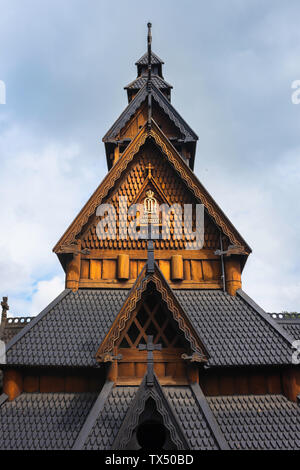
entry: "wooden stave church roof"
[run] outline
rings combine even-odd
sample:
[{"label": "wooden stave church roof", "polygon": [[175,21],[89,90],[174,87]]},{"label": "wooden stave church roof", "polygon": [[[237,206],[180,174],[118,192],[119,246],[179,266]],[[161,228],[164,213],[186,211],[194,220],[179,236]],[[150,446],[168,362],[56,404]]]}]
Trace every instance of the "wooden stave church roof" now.
[{"label": "wooden stave church roof", "polygon": [[[234,448],[300,448],[300,443],[294,438],[300,433],[299,406],[286,400],[283,396],[268,396],[218,397],[206,398],[200,388],[196,391],[190,386],[162,387],[162,391],[177,417],[187,430],[189,448],[198,449],[221,448],[220,439]],[[0,439],[0,448],[73,448],[81,433],[92,424],[91,432],[102,417],[102,407],[96,416],[92,412],[96,403],[104,405],[111,400],[104,416],[107,427],[103,426],[105,439],[111,434],[109,417],[114,427],[123,425],[121,413],[115,414],[121,402],[125,417],[131,400],[139,388],[117,386],[104,396],[105,386],[96,399],[95,394],[75,394],[79,399],[78,406],[70,409],[68,403],[74,400],[74,394],[63,393],[59,394],[23,393],[11,403],[4,394],[0,398],[0,426],[4,426]],[[186,313],[197,326],[204,328],[213,323],[210,332],[220,344],[221,350],[211,349],[211,336],[207,338],[211,356],[210,367],[233,367],[237,366],[290,365],[291,343],[292,339],[253,302],[241,290],[235,299],[220,291],[207,291],[195,289],[188,292],[193,306],[192,310],[179,290],[174,292]],[[73,351],[80,348],[76,341],[83,333],[83,327],[86,323],[83,313],[91,314],[91,302],[82,300],[90,293],[81,289],[76,293],[66,290],[37,317],[10,341],[7,347],[8,368],[13,365],[23,366],[96,367],[92,359],[92,350],[86,351],[88,359],[85,363],[76,362]],[[98,322],[97,340],[106,329],[98,323],[101,317],[109,328],[116,308],[121,307],[129,292],[125,290],[109,289],[92,290],[93,296],[100,297],[96,302],[96,315],[95,322],[86,333],[89,337]],[[234,326],[249,339],[248,349],[237,350],[239,338]],[[250,427],[246,416],[253,410],[253,402],[259,404]],[[61,337],[60,333],[68,319],[71,330],[67,337]],[[102,309],[104,291],[110,298],[106,313]],[[240,435],[231,438],[236,429],[231,427],[233,417],[238,423]],[[266,434],[266,426],[272,427],[273,439],[262,439]],[[74,356],[69,363],[65,352],[69,347]],[[30,419],[30,410],[37,409],[34,421]],[[101,444],[94,440],[92,448],[101,449]],[[236,404],[242,404],[245,413],[239,413]],[[207,329],[198,331],[201,338],[207,335]],[[85,445],[90,444],[90,434],[86,433]],[[114,444],[106,441],[103,448],[111,448]],[[49,355],[43,363],[43,348]],[[263,340],[260,344],[255,337],[263,334]],[[271,352],[269,346],[271,333],[273,341]],[[63,303],[70,299],[69,310]],[[193,410],[185,410],[182,402]],[[274,404],[270,417],[270,402]],[[199,412],[197,421],[191,418]],[[286,431],[283,437],[281,430],[283,425]],[[21,354],[16,360],[12,353]],[[195,427],[196,422],[201,424],[201,429]],[[248,320],[255,316],[255,323]],[[70,419],[73,425],[70,435]],[[60,434],[55,432],[59,424]],[[56,336],[57,344],[51,343]],[[201,312],[205,317],[196,317]],[[23,345],[27,358],[22,353]],[[34,352],[34,340],[37,348]],[[47,324],[50,317],[53,321]]]},{"label": "wooden stave church roof", "polygon": [[[123,423],[131,403],[138,391],[138,387],[113,386],[106,384],[98,396],[93,393],[24,393],[9,403],[6,396],[0,395],[0,448],[4,450],[42,450],[61,449],[108,450],[113,448],[115,438]],[[229,397],[205,397],[198,385],[194,390],[192,386],[163,386],[162,390],[175,416],[187,433],[188,447],[192,450],[214,450],[224,448],[252,450],[300,449],[300,404],[290,402],[283,395],[256,395]],[[31,418],[34,409],[34,419]]]}]

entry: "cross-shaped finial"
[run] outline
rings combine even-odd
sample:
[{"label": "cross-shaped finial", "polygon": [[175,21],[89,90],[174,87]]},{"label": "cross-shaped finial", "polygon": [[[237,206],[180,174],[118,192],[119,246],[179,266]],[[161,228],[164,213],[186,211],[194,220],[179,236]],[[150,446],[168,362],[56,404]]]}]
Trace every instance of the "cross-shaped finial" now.
[{"label": "cross-shaped finial", "polygon": [[154,362],[153,351],[156,350],[161,350],[162,346],[161,344],[154,344],[153,341],[153,337],[154,336],[150,335],[148,337],[147,344],[140,344],[139,346],[139,350],[147,350],[148,354],[147,355],[147,371],[146,384],[149,386],[153,386],[154,380]]},{"label": "cross-shaped finial", "polygon": [[7,302],[8,301],[8,297],[3,297],[3,299],[1,303],[2,311],[2,317],[3,319],[6,318],[7,312],[9,310],[9,306]]},{"label": "cross-shaped finial", "polygon": [[155,169],[154,168],[151,164],[150,161],[147,167],[146,165],[146,169],[148,170],[148,176],[150,180],[152,178],[152,174],[151,170]]},{"label": "cross-shaped finial", "polygon": [[1,306],[3,310],[9,310],[9,307],[7,301],[8,301],[8,297],[3,297],[3,299],[1,303]]}]

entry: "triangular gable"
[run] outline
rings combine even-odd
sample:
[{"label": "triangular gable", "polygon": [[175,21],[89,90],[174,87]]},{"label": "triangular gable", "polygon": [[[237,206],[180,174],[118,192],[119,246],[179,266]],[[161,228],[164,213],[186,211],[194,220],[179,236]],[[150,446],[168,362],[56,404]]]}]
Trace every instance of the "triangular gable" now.
[{"label": "triangular gable", "polygon": [[[154,99],[164,112],[171,120],[180,131],[186,141],[193,141],[198,140],[198,136],[190,127],[171,104],[169,101],[157,87],[152,82],[151,93]],[[114,140],[117,135],[135,113],[140,106],[146,99],[148,95],[147,92],[147,85],[145,84],[125,109],[109,130],[105,135],[102,140],[106,142]]]},{"label": "triangular gable", "polygon": [[137,427],[139,423],[139,419],[142,414],[149,399],[152,399],[155,403],[157,411],[161,417],[164,425],[169,432],[171,441],[175,446],[177,450],[181,450],[190,449],[181,426],[170,405],[163,391],[155,374],[154,375],[154,381],[151,387],[147,386],[146,375],[143,380],[120,428],[113,445],[112,449],[122,450],[126,448],[132,437],[134,431]]},{"label": "triangular gable", "polygon": [[158,204],[166,204],[171,205],[171,203],[167,196],[162,190],[157,182],[155,177],[152,176],[150,179],[149,174],[145,179],[145,180],[140,189],[131,203],[132,204],[141,203],[142,200],[145,195],[145,191],[149,189],[153,189],[158,196],[157,199]]},{"label": "triangular gable", "polygon": [[179,329],[182,332],[190,347],[191,355],[192,360],[198,362],[204,362],[208,360],[209,354],[205,346],[197,334],[192,324],[176,298],[173,292],[156,263],[155,262],[154,273],[147,273],[147,265],[144,266],[121,309],[115,319],[108,333],[100,345],[96,355],[96,359],[101,362],[106,361],[111,355],[126,326],[130,320],[132,314],[150,282],[154,283],[156,289],[161,295],[163,300],[166,304],[168,309]]},{"label": "triangular gable", "polygon": [[192,171],[186,164],[168,139],[164,134],[156,123],[152,119],[152,125],[149,131],[145,125],[130,143],[120,158],[109,172],[93,194],[70,226],[53,249],[53,251],[60,254],[62,245],[69,245],[75,242],[77,236],[82,230],[91,215],[95,214],[97,208],[109,191],[114,185],[128,165],[145,142],[147,138],[151,138],[161,150],[167,159],[194,195],[198,201],[204,205],[207,212],[219,228],[229,239],[232,244],[240,246],[243,250],[244,254],[248,255],[251,251],[251,249],[232,224]]}]

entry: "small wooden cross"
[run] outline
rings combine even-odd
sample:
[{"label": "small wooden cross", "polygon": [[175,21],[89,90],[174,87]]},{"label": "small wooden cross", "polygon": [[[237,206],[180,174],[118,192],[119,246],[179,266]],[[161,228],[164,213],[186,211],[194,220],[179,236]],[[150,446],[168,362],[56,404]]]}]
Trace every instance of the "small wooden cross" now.
[{"label": "small wooden cross", "polygon": [[146,169],[148,170],[148,176],[150,180],[152,177],[152,175],[151,170],[155,168],[151,165],[150,161],[147,167],[146,165]]},{"label": "small wooden cross", "polygon": [[147,344],[140,344],[139,346],[139,350],[141,351],[143,350],[147,350],[148,354],[147,355],[147,373],[146,382],[148,386],[153,386],[154,380],[154,362],[153,351],[156,350],[161,350],[162,346],[161,344],[154,344],[153,341],[153,337],[154,336],[150,335],[148,337]]}]

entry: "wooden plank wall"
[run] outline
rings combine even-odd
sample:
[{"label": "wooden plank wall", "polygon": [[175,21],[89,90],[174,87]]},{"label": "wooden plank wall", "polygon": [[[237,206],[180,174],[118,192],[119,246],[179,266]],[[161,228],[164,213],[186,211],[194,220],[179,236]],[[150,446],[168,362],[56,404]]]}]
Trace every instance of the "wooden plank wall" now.
[{"label": "wooden plank wall", "polygon": [[[166,253],[164,259],[161,254],[157,262],[163,274],[173,288],[186,287],[199,287],[200,285],[206,288],[221,288],[221,264],[219,259],[183,259],[182,279],[178,279],[178,276],[172,276],[172,256]],[[129,275],[128,279],[118,278],[118,255],[113,256],[110,252],[110,258],[98,259],[81,259],[81,267],[79,287],[101,287],[111,283],[115,284],[120,282],[120,287],[127,287],[133,284],[146,262],[146,258],[143,253],[139,253],[140,259],[136,256],[133,258],[129,257]]]}]

